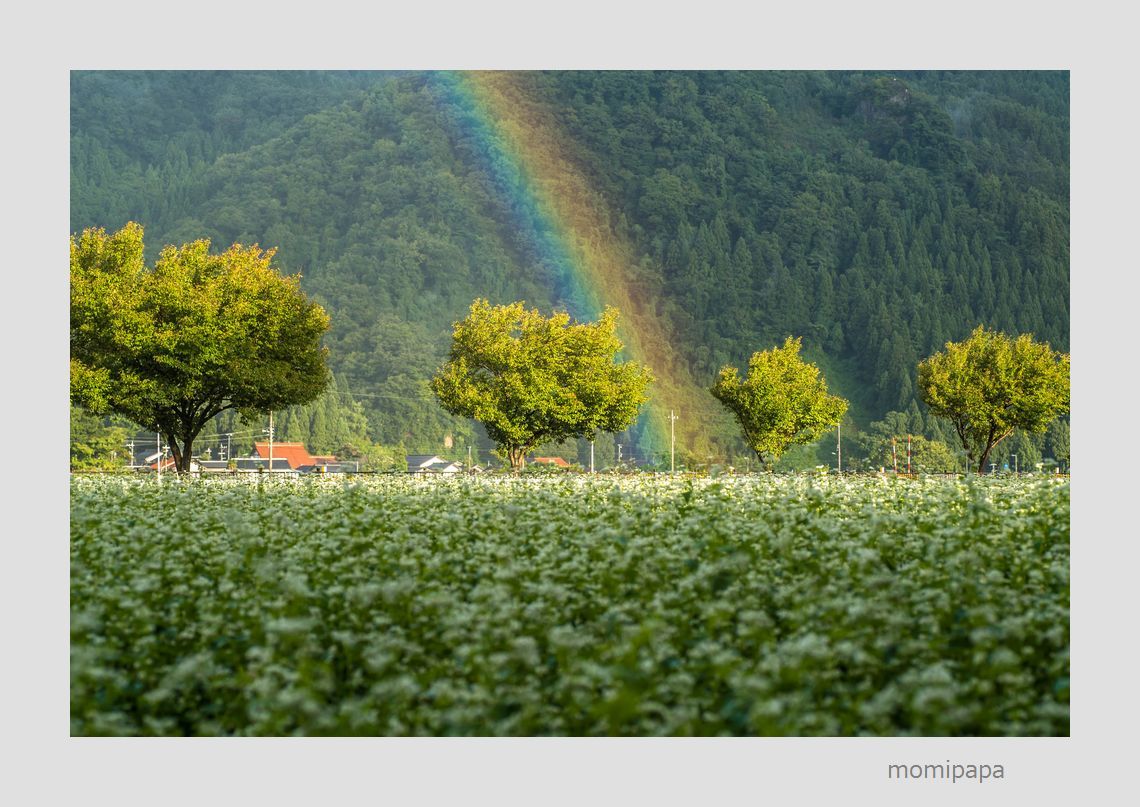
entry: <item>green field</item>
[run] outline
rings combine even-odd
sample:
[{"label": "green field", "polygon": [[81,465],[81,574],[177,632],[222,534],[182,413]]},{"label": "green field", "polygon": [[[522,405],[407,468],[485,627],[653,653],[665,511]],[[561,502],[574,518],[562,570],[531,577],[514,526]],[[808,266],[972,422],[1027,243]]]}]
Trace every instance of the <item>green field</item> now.
[{"label": "green field", "polygon": [[1038,477],[969,480],[790,477],[699,479],[576,476],[526,479],[401,477],[253,482],[74,478],[71,484],[71,730],[73,735],[1069,735],[1069,487],[1067,481]]}]

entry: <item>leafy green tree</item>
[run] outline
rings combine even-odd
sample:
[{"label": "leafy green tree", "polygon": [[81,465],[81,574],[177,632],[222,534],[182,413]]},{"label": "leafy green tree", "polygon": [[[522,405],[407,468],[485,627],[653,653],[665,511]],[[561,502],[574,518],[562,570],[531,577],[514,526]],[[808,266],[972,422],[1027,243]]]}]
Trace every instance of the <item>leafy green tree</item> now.
[{"label": "leafy green tree", "polygon": [[1054,351],[1047,344],[1035,342],[1029,333],[1014,338],[979,325],[965,341],[946,343],[945,349],[918,364],[918,384],[922,398],[933,415],[950,420],[970,460],[977,463],[978,474],[983,473],[993,447],[1019,429],[1032,433],[1043,433],[1052,421],[1070,410],[1070,357]]},{"label": "leafy green tree", "polygon": [[162,434],[170,446],[179,472],[189,471],[194,438],[217,413],[233,408],[247,417],[316,399],[327,384],[329,373],[320,339],[330,326],[327,314],[300,291],[298,277],[283,277],[270,265],[274,252],[236,245],[219,255],[210,255],[208,239],[163,249],[152,270],[144,265],[143,227],[132,222],[111,236],[101,228],[88,229],[70,242],[71,316],[71,400],[96,415],[115,414]]},{"label": "leafy green tree", "polygon": [[492,306],[485,298],[473,301],[467,318],[455,324],[449,358],[430,383],[434,394],[447,412],[479,421],[514,470],[521,469],[526,454],[541,443],[576,437],[589,438],[599,431],[617,432],[633,424],[646,397],[646,387],[653,379],[647,367],[630,361],[615,361],[622,345],[616,334],[618,310],[609,306],[596,323],[577,323],[561,311],[544,318],[537,309],[527,310],[522,302]]},{"label": "leafy green tree", "polygon": [[782,346],[754,353],[749,361],[748,378],[741,380],[737,368],[728,366],[722,368],[711,392],[736,418],[745,439],[762,464],[771,466],[791,445],[802,445],[813,442],[839,423],[849,406],[845,399],[830,394],[817,366],[800,358],[801,338],[788,337]]}]

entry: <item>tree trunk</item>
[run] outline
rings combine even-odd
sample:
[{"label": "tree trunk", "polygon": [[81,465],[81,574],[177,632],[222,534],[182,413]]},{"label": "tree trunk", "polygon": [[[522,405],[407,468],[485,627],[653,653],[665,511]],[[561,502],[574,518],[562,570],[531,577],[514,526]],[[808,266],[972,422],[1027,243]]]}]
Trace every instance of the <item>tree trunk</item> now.
[{"label": "tree trunk", "polygon": [[991,445],[986,447],[982,453],[978,468],[978,475],[984,475],[985,471],[984,470],[989,456],[994,445]]},{"label": "tree trunk", "polygon": [[980,467],[980,468],[984,468],[985,463],[993,448],[1009,437],[1015,432],[1012,428],[1002,434],[998,435],[992,435],[990,444],[986,448]]},{"label": "tree trunk", "polygon": [[192,452],[192,439],[187,439],[184,443],[179,464],[179,475],[185,475],[189,474],[191,470]]},{"label": "tree trunk", "polygon": [[[174,435],[168,432],[163,435],[174,462],[175,471],[181,474],[181,451],[177,440]],[[163,462],[163,456],[160,454],[157,461],[160,468]]]},{"label": "tree trunk", "polygon": [[508,447],[507,454],[513,472],[519,473],[524,465],[525,456],[527,449],[524,447]]},{"label": "tree trunk", "polygon": [[[172,457],[174,460],[176,472],[181,476],[186,476],[191,471],[192,450],[193,438],[184,440],[181,445],[174,435],[168,434],[166,439],[171,451]],[[161,463],[161,456],[159,460]]]}]

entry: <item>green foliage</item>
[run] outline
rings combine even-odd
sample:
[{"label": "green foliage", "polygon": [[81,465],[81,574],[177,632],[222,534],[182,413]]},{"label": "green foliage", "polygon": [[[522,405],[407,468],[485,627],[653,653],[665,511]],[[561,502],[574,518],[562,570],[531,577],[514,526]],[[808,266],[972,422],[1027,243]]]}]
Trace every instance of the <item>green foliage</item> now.
[{"label": "green foliage", "polygon": [[910,440],[910,469],[912,473],[955,473],[962,470],[963,458],[961,451],[956,451],[943,440],[940,432],[927,429],[919,409],[915,404],[909,412],[889,411],[881,421],[872,422],[865,431],[857,434],[854,446],[862,460],[857,467],[875,470],[880,468],[892,469],[897,465],[898,472],[907,472],[907,441]]},{"label": "green foliage", "polygon": [[982,474],[993,447],[1019,429],[1036,433],[1044,432],[1057,417],[1068,413],[1070,402],[1070,360],[1068,355],[1053,351],[1048,345],[1035,342],[1031,335],[1023,334],[1015,338],[978,326],[967,339],[957,343],[947,342],[945,350],[921,362],[918,367],[918,385],[923,399],[933,415],[947,419],[952,423],[963,447]]},{"label": "green foliage", "polygon": [[363,447],[371,443],[368,433],[368,421],[361,404],[354,399],[344,380],[334,377],[319,398],[309,403],[288,407],[277,416],[276,425],[277,438],[282,441],[295,441],[304,443],[315,454],[344,454],[346,447]]},{"label": "green foliage", "polygon": [[364,327],[352,329],[343,320],[346,313],[342,308],[326,342],[330,349],[330,361],[339,360],[339,383],[363,394],[357,399],[368,419],[369,435],[374,442],[385,445],[403,444],[413,453],[435,453],[445,448],[447,434],[452,435],[457,444],[476,444],[475,432],[470,421],[450,415],[436,404],[429,385],[431,376],[446,357],[445,339],[419,322],[404,322],[392,315],[383,315]]},{"label": "green foliage", "polygon": [[369,472],[378,471],[407,472],[406,452],[403,446],[392,447],[378,445],[370,442],[366,442],[359,445],[349,444],[342,447],[338,455],[339,459],[355,460],[359,462],[361,471]]},{"label": "green foliage", "polygon": [[1047,477],[950,480],[759,476],[702,480],[560,474],[496,480],[390,477],[255,483],[219,480],[163,484],[116,478],[73,480],[70,513],[70,717],[72,735],[561,735],[1068,736],[1070,658],[1069,485]]},{"label": "green foliage", "polygon": [[[1010,333],[1029,333],[1063,351],[1069,346],[1069,74],[1064,71],[694,71],[533,71],[513,78],[546,114],[544,121],[588,178],[615,238],[628,245],[637,286],[655,290],[654,304],[685,372],[710,384],[720,367],[790,333],[802,334],[835,384],[838,366],[860,425],[916,401],[916,364],[981,321]],[[513,209],[479,143],[424,73],[294,72],[73,71],[71,75],[71,232],[93,224],[115,229],[128,219],[146,222],[152,261],[162,245],[208,236],[216,243],[277,244],[282,265],[304,273],[303,288],[331,314],[330,364],[360,396],[374,441],[433,452],[470,425],[434,406],[427,383],[447,353],[450,328],[473,299],[528,300],[542,308],[564,305]],[[708,423],[709,440],[721,454],[741,450],[731,426]]]},{"label": "green foliage", "polygon": [[[1044,449],[1047,441],[1045,433],[1033,433],[1018,429],[1012,436],[995,446],[990,455],[989,463],[1004,471],[1017,471],[1021,473],[1032,472],[1044,466]],[[1054,464],[1058,458],[1052,457]]]},{"label": "green foliage", "polygon": [[1067,420],[1058,419],[1052,422],[1046,430],[1046,444],[1045,448],[1047,455],[1068,465],[1070,461],[1070,443],[1071,427]]},{"label": "green foliage", "polygon": [[929,439],[920,435],[895,435],[885,436],[873,432],[863,436],[862,443],[866,459],[871,468],[897,469],[901,474],[907,472],[909,466],[910,473],[954,473],[961,469],[961,457],[955,455],[952,449],[943,442]]},{"label": "green foliage", "polygon": [[747,443],[764,465],[774,463],[790,446],[811,443],[838,424],[847,409],[847,401],[829,393],[817,366],[800,359],[801,338],[788,337],[782,346],[754,353],[749,361],[748,378],[741,380],[737,368],[728,366],[722,368],[710,392],[736,417]]},{"label": "green foliage", "polygon": [[143,265],[143,228],[132,222],[112,235],[97,227],[71,238],[71,400],[95,414],[115,414],[164,435],[182,472],[189,470],[193,441],[208,421],[229,408],[249,417],[315,399],[327,384],[326,352],[319,343],[329,324],[328,316],[300,290],[297,277],[282,277],[270,264],[274,252],[236,245],[219,255],[211,255],[207,239],[163,249],[152,270]]},{"label": "green foliage", "polygon": [[72,471],[103,471],[120,469],[129,464],[131,460],[126,444],[128,437],[128,428],[119,421],[108,426],[107,419],[92,416],[81,408],[71,404],[70,411],[70,466]]},{"label": "green foliage", "polygon": [[477,420],[516,470],[521,467],[526,454],[540,443],[593,437],[596,432],[618,432],[635,422],[641,405],[647,400],[646,389],[652,378],[647,368],[630,361],[615,361],[622,346],[616,335],[617,309],[607,308],[596,323],[577,323],[561,311],[544,318],[536,309],[527,310],[522,302],[496,306],[480,298],[472,303],[468,317],[455,324],[450,358],[432,380],[432,388],[442,406],[453,414]]}]

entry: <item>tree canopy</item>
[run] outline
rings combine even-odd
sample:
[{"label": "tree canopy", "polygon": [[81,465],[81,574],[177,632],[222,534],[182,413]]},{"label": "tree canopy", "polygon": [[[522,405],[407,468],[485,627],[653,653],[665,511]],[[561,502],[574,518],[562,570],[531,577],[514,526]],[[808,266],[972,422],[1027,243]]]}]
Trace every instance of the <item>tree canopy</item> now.
[{"label": "tree canopy", "polygon": [[944,350],[918,363],[918,385],[922,398],[932,413],[951,422],[970,460],[977,463],[978,472],[983,473],[992,448],[1019,429],[1033,433],[1043,433],[1055,419],[1070,410],[1070,359],[1068,355],[1053,351],[1047,343],[1037,343],[1028,333],[1014,337],[979,326],[962,342],[947,342]]},{"label": "tree canopy", "polygon": [[618,310],[608,306],[596,323],[576,323],[563,311],[545,317],[536,309],[526,309],[523,302],[492,306],[485,298],[473,301],[467,318],[455,324],[449,358],[433,379],[431,386],[441,405],[453,414],[474,419],[481,423],[515,470],[521,467],[528,452],[540,443],[555,442],[574,437],[591,438],[598,432],[617,432],[633,423],[647,398],[646,389],[652,378],[648,368],[632,361],[616,361],[622,345],[616,334]]},{"label": "tree canopy", "polygon": [[749,362],[748,377],[742,380],[736,367],[722,367],[711,392],[736,418],[746,442],[763,464],[772,464],[792,445],[810,443],[838,424],[847,410],[848,402],[841,397],[829,394],[818,367],[800,358],[801,338],[788,337],[782,346],[754,353]]},{"label": "tree canopy", "polygon": [[301,291],[298,277],[283,277],[270,265],[275,251],[235,244],[222,254],[211,254],[208,239],[164,248],[151,270],[144,265],[143,227],[132,222],[110,236],[101,228],[87,229],[70,243],[71,312],[70,332],[72,401],[94,414],[116,414],[164,435],[180,471],[189,471],[193,440],[209,420],[229,408],[249,417],[316,399],[329,381],[325,350],[319,342],[330,325],[327,314]]}]

